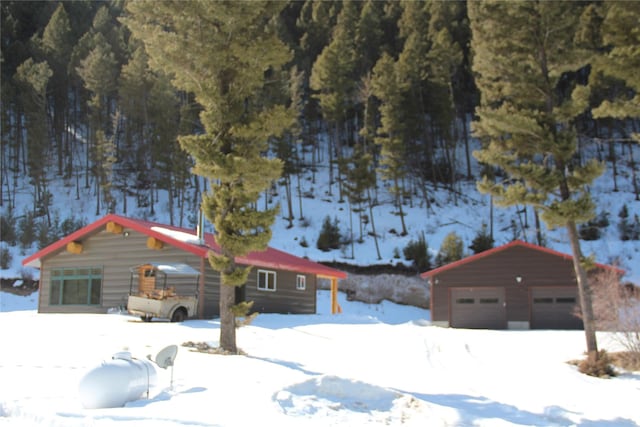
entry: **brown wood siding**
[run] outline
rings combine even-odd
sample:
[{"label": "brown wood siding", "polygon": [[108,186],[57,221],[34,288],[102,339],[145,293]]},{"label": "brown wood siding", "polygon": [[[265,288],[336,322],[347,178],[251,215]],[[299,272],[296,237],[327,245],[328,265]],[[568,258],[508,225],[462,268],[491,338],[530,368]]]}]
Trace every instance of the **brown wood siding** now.
[{"label": "brown wood siding", "polygon": [[[530,321],[529,291],[532,287],[553,288],[562,287],[577,288],[573,266],[571,260],[548,253],[521,246],[515,246],[507,249],[445,271],[430,279],[434,284],[431,297],[433,301],[432,317],[434,321],[451,321],[449,309],[450,305],[449,296],[449,289],[461,287],[466,288],[501,288],[505,290],[506,313],[507,321]],[[516,282],[516,276],[522,277],[521,283]]]},{"label": "brown wood siding", "polygon": [[513,321],[524,322],[529,321],[529,293],[527,287],[523,286],[518,286],[516,287],[505,287],[506,295],[505,294],[506,310],[506,316],[509,321]]},{"label": "brown wood siding", "polygon": [[257,274],[258,268],[253,268],[249,276],[249,279],[246,285],[246,301],[254,301],[253,310],[258,312],[262,312],[302,314],[315,314],[316,310],[316,290],[317,284],[315,275],[305,275],[306,279],[306,290],[300,290],[296,289],[296,278],[299,273],[281,270],[275,270],[261,269],[276,272],[276,291],[265,291],[257,289]]},{"label": "brown wood siding", "polygon": [[205,294],[204,296],[205,300],[203,318],[208,319],[219,316],[219,307],[220,285],[220,274],[212,268],[208,260],[204,260],[205,280]]},{"label": "brown wood siding", "polygon": [[450,288],[436,285],[431,287],[431,306],[432,304],[431,319],[434,321],[449,321],[449,305],[448,301],[449,297],[449,289]]},{"label": "brown wood siding", "polygon": [[[130,287],[130,267],[151,262],[185,263],[200,271],[200,257],[166,244],[160,251],[147,248],[147,236],[127,228],[128,236],[101,231],[86,238],[83,242],[83,251],[79,254],[72,254],[64,250],[42,259],[40,300],[39,312],[61,313],[66,312],[106,313],[110,308],[126,306]],[[254,310],[261,312],[294,313],[304,313],[308,314],[316,312],[316,298],[317,280],[315,275],[306,274],[306,290],[296,290],[296,272],[276,270],[277,280],[277,292],[258,291],[256,285],[257,271],[255,267],[250,274],[246,289],[246,299],[254,302]],[[50,305],[50,270],[63,267],[99,267],[103,269],[103,277],[101,301],[100,306],[70,305]],[[219,315],[219,300],[220,278],[219,273],[212,269],[209,263],[206,259],[204,263],[205,279],[204,302],[203,318],[212,318]],[[196,291],[195,283],[192,292]]]},{"label": "brown wood siding", "polygon": [[[102,231],[83,241],[83,250],[81,254],[72,254],[63,250],[58,253],[43,260],[41,272],[41,294],[39,312],[74,312],[105,313],[109,308],[126,306],[130,283],[130,267],[149,262],[177,262],[186,263],[199,271],[200,261],[198,257],[182,250],[167,245],[161,250],[151,250],[146,247],[147,236],[128,229],[129,236]],[[66,305],[50,305],[50,270],[63,267],[103,267],[103,277],[101,301],[100,306]]]}]

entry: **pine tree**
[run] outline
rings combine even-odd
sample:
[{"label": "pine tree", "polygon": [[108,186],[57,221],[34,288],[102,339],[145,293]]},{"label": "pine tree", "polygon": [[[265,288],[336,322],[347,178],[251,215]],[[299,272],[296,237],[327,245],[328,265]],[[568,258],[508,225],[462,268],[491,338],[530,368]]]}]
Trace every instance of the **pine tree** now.
[{"label": "pine tree", "polygon": [[290,111],[262,96],[267,85],[283,83],[276,80],[272,82],[266,76],[274,75],[292,56],[279,38],[273,22],[285,4],[276,2],[213,2],[203,1],[130,2],[127,6],[131,16],[124,21],[135,36],[144,41],[146,50],[155,64],[173,76],[173,84],[180,89],[193,93],[202,110],[200,118],[205,133],[180,137],[180,145],[195,158],[194,173],[209,179],[210,191],[203,195],[202,208],[205,215],[213,224],[220,251],[210,253],[209,262],[221,275],[220,300],[220,348],[236,354],[235,318],[232,308],[235,303],[235,287],[244,285],[252,268],[236,264],[236,258],[252,251],[265,249],[271,237],[270,227],[274,220],[276,208],[258,212],[255,203],[264,189],[280,176],[282,165],[280,161],[262,156],[268,147],[269,138],[281,135],[294,121]]},{"label": "pine tree", "polygon": [[60,3],[43,32],[42,43],[47,60],[52,70],[51,87],[53,94],[53,134],[57,149],[58,174],[63,174],[63,163],[64,155],[68,154],[69,147],[65,137],[66,132],[68,109],[68,64],[71,56],[72,46],[72,37],[70,23],[64,4]]},{"label": "pine tree", "polygon": [[566,228],[573,255],[573,264],[578,284],[589,359],[597,360],[598,354],[591,298],[576,225],[594,217],[594,206],[586,186],[604,171],[602,165],[594,160],[581,165],[573,159],[578,146],[573,121],[587,106],[584,99],[585,87],[575,84],[566,96],[558,90],[559,82],[586,65],[589,56],[575,46],[574,41],[582,5],[574,2],[509,2],[487,1],[468,3],[473,34],[474,66],[482,99],[476,111],[478,118],[474,123],[474,133],[483,143],[483,148],[473,154],[481,161],[501,168],[507,176],[503,182],[493,182],[486,178],[478,184],[480,191],[492,194],[498,204],[507,206],[525,203],[538,209],[544,222],[551,228],[562,226]]},{"label": "pine tree", "polygon": [[[96,177],[96,216],[101,212],[101,190],[104,186],[102,180],[103,176],[110,175],[103,170],[105,166],[102,162],[103,154],[111,152],[112,136],[116,128],[109,127],[114,123],[110,118],[111,104],[110,100],[115,93],[117,86],[117,75],[118,71],[116,60],[110,45],[106,39],[101,33],[97,33],[94,39],[95,46],[86,58],[82,60],[77,71],[84,82],[85,88],[92,94],[89,104],[91,115],[90,134],[91,154],[94,167],[92,171]],[[98,132],[103,132],[102,137],[98,137]],[[107,144],[103,148],[102,144]]]},{"label": "pine tree", "polygon": [[[605,13],[602,25],[602,46],[596,46],[599,50],[594,62],[594,71],[603,73],[625,83],[629,90],[621,90],[616,92],[617,98],[603,101],[601,105],[593,110],[594,117],[613,117],[621,119],[629,118],[637,121],[640,116],[640,65],[640,34],[638,30],[640,23],[640,3],[634,2],[606,1],[604,5]],[[636,140],[640,142],[640,137]]]},{"label": "pine tree", "polygon": [[[348,0],[343,3],[343,7],[338,17],[338,21],[333,30],[332,40],[323,50],[314,64],[310,78],[310,87],[316,92],[315,96],[318,100],[324,117],[331,127],[329,150],[329,193],[333,182],[333,153],[336,152],[339,160],[343,157],[342,143],[344,136],[344,125],[352,106],[356,91],[356,77],[357,56],[355,40],[355,31],[358,20],[358,6],[356,1]],[[342,200],[342,192],[340,187],[340,196]]]},{"label": "pine tree", "polygon": [[401,222],[403,236],[407,234],[406,224],[404,220],[403,201],[405,192],[403,180],[407,173],[406,166],[405,135],[406,131],[404,111],[402,107],[404,100],[405,87],[398,77],[395,63],[389,55],[384,53],[374,68],[372,81],[373,95],[380,100],[380,124],[374,142],[380,146],[380,172],[383,178],[391,182],[390,190],[394,195],[395,203]]},{"label": "pine tree", "polygon": [[469,247],[474,252],[472,253],[477,254],[490,249],[494,247],[494,240],[489,231],[486,223],[483,223],[481,230],[477,234]]},{"label": "pine tree", "polygon": [[18,67],[14,79],[20,89],[20,100],[25,116],[25,123],[27,142],[27,157],[28,173],[34,187],[34,212],[38,211],[47,215],[49,221],[48,200],[49,195],[47,187],[47,158],[49,137],[46,122],[46,89],[48,82],[52,75],[52,70],[45,61],[37,63],[30,58]]}]

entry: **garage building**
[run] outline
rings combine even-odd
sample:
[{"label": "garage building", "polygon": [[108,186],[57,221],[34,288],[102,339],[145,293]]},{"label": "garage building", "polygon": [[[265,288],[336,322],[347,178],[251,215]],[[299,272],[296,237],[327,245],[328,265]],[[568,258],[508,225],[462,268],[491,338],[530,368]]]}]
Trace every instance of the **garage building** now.
[{"label": "garage building", "polygon": [[[431,317],[434,324],[447,327],[490,329],[583,329],[582,320],[574,314],[579,311],[579,295],[571,256],[546,248],[517,240],[423,273],[421,277],[429,280],[431,293]],[[615,267],[596,263],[596,271]]]}]

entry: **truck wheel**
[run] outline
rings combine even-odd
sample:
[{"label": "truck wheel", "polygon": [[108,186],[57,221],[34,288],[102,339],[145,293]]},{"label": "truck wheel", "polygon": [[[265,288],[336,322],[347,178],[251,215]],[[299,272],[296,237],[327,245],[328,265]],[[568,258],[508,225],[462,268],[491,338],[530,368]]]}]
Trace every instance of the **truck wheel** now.
[{"label": "truck wheel", "polygon": [[141,320],[144,322],[150,322],[152,320],[152,316],[144,315],[146,316],[140,316]]},{"label": "truck wheel", "polygon": [[187,317],[187,313],[185,309],[181,307],[177,309],[176,309],[173,314],[171,318],[171,322],[183,322]]}]

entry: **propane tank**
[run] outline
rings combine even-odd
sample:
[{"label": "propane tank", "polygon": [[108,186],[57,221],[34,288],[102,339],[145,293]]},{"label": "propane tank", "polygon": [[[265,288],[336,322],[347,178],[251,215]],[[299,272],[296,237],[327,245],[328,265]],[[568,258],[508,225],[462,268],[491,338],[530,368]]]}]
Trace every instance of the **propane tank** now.
[{"label": "propane tank", "polygon": [[128,402],[139,399],[144,395],[148,396],[150,388],[155,386],[157,381],[157,374],[154,366],[149,360],[133,358],[130,352],[125,351],[114,354],[110,360],[104,361],[101,365],[90,370],[80,379],[79,390],[80,399],[84,407],[88,409],[122,407]]}]

